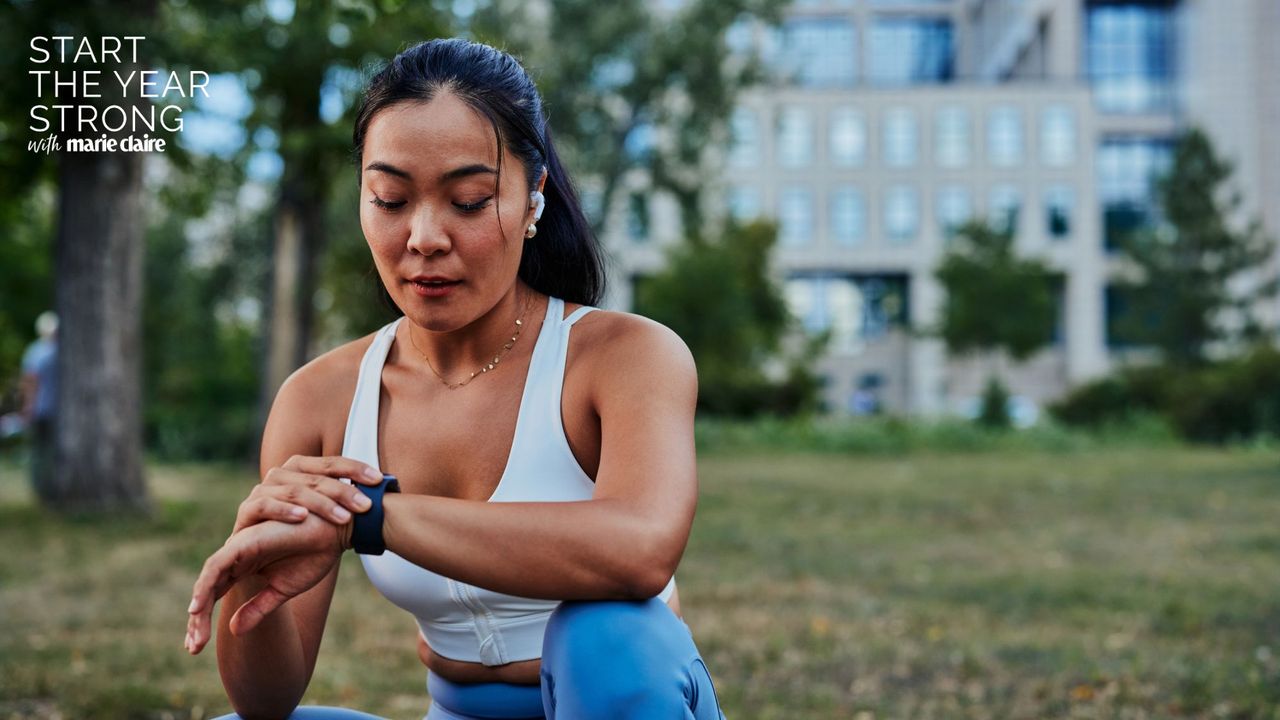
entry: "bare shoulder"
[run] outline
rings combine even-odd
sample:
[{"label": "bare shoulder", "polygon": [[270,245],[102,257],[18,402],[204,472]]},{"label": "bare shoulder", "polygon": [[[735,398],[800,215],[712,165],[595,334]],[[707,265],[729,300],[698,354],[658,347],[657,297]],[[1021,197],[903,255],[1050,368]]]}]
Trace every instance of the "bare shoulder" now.
[{"label": "bare shoulder", "polygon": [[670,328],[649,318],[631,313],[606,310],[597,310],[583,316],[574,326],[574,333],[581,332],[580,344],[585,373],[590,376],[597,407],[607,404],[610,395],[633,396],[637,393],[669,391],[691,403],[696,402],[697,384],[697,371],[693,356],[685,342]]},{"label": "bare shoulder", "polygon": [[308,440],[307,445],[318,445],[314,452],[332,451],[335,446],[340,450],[345,423],[355,391],[360,362],[375,337],[376,332],[343,344],[318,356],[297,369],[287,378],[278,391],[272,406],[268,427],[286,425],[293,430],[284,431],[297,441]]}]

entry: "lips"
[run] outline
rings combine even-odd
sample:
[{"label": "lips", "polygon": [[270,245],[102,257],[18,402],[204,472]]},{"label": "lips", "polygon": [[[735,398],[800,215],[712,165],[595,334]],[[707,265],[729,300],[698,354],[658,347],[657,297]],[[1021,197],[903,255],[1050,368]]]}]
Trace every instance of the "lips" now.
[{"label": "lips", "polygon": [[455,286],[463,281],[441,276],[417,276],[409,280],[415,293],[421,297],[428,298],[441,298],[447,296]]},{"label": "lips", "polygon": [[461,281],[455,279],[443,276],[419,276],[409,279],[413,283],[430,287],[436,287],[455,284]]}]

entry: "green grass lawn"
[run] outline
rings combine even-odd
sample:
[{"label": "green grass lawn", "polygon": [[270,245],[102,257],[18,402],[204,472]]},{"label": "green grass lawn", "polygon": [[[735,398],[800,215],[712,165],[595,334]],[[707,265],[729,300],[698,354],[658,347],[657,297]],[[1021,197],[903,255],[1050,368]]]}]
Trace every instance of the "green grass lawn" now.
[{"label": "green grass lawn", "polygon": [[[1280,718],[1280,457],[1262,450],[1160,449],[912,455],[904,458],[815,455],[703,454],[701,501],[691,543],[678,575],[685,614],[715,678],[727,716],[736,718]],[[160,508],[152,519],[75,520],[49,517],[32,507],[20,467],[0,468],[0,718],[200,718],[227,712],[211,651],[192,659],[182,649],[189,587],[202,560],[228,532],[236,503],[255,479],[241,468],[153,466],[150,478]],[[421,718],[428,705],[410,617],[378,596],[348,557],[307,703],[344,704],[394,718]]]}]

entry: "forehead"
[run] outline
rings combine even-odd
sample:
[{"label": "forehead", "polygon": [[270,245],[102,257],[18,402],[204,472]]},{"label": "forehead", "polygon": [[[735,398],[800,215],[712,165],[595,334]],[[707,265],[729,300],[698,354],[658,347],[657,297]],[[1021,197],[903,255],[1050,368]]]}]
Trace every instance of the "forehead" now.
[{"label": "forehead", "polygon": [[[433,177],[461,165],[480,163],[495,167],[497,160],[497,140],[493,127],[487,119],[452,93],[443,91],[427,102],[402,102],[379,111],[373,118],[366,133],[363,152],[365,164],[374,161],[384,162],[409,171],[416,180],[426,176]],[[504,152],[503,165],[511,161],[509,153]]]}]

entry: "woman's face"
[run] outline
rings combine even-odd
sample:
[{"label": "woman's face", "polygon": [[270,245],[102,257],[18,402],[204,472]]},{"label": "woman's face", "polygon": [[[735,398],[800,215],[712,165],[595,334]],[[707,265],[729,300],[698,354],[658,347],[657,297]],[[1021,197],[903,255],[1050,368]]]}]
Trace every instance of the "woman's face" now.
[{"label": "woman's face", "polygon": [[[503,147],[502,172],[498,183],[496,137],[489,122],[450,92],[439,92],[429,103],[400,103],[379,111],[371,120],[364,140],[361,191],[360,222],[382,281],[395,302],[413,322],[432,331],[445,332],[461,328],[493,309],[515,286],[522,253],[524,232],[532,218],[524,167]],[[447,284],[433,286],[423,280],[446,280]]]}]

